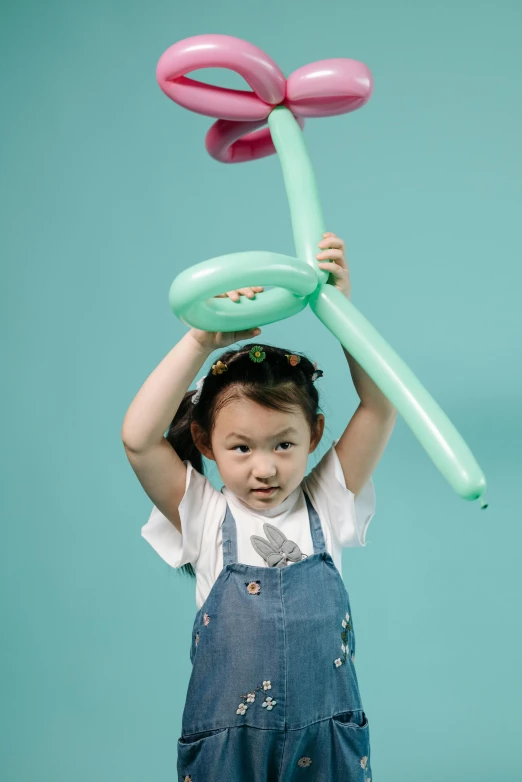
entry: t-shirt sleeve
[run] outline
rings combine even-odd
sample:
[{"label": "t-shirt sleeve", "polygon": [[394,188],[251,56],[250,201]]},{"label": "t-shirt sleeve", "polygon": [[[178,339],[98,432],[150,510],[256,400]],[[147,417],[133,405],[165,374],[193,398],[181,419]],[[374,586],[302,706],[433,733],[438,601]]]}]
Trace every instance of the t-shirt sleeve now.
[{"label": "t-shirt sleeve", "polygon": [[321,519],[327,522],[338,545],[342,547],[366,546],[366,536],[369,524],[375,513],[375,491],[372,478],[369,479],[357,497],[346,487],[342,467],[336,452],[334,443],[316,466],[306,478],[303,486]]},{"label": "t-shirt sleeve", "polygon": [[195,470],[189,462],[185,462],[187,468],[185,492],[179,507],[182,532],[180,533],[164,514],[154,505],[149,518],[141,530],[141,535],[164,560],[175,569],[188,563],[195,564],[199,557],[206,530],[210,524],[222,521],[226,511],[226,501],[223,495],[213,487],[208,479]]}]

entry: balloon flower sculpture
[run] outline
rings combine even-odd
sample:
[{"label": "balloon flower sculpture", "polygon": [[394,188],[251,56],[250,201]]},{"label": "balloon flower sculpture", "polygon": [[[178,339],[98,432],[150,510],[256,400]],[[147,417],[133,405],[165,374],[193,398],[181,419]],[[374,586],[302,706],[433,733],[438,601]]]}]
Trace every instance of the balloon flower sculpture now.
[{"label": "balloon flower sculpture", "polygon": [[[172,310],[186,324],[209,331],[236,331],[260,326],[292,316],[308,306],[362,366],[403,417],[437,467],[460,497],[471,501],[480,498],[486,490],[485,477],[461,435],[411,371],[362,314],[328,281],[328,273],[318,268],[315,249],[325,230],[314,174],[305,147],[302,131],[306,117],[325,117],[351,112],[363,106],[371,96],[373,85],[372,74],[362,62],[343,58],[321,60],[297,69],[287,79],[274,61],[257,46],[235,37],[217,34],[195,36],[179,41],[165,51],[158,62],[156,74],[159,85],[168,97],[186,109],[217,119],[206,134],[206,149],[212,157],[224,163],[248,162],[278,152],[290,207],[296,257],[261,251],[232,253],[205,261],[180,273],[170,287],[169,299]],[[232,90],[206,84],[186,77],[187,72],[208,67],[228,68],[242,76],[252,90]],[[213,298],[223,291],[254,285],[270,287],[256,299]]]}]

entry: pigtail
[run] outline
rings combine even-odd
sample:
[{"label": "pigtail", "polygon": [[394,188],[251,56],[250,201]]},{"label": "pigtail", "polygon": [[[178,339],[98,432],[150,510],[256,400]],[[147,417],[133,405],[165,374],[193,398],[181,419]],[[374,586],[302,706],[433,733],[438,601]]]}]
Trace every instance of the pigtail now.
[{"label": "pigtail", "polygon": [[190,390],[184,396],[166,434],[167,439],[182,461],[188,460],[194,469],[203,474],[204,472],[202,455],[194,443],[191,432],[191,424],[193,420],[194,405],[192,402],[192,398],[196,392]]}]

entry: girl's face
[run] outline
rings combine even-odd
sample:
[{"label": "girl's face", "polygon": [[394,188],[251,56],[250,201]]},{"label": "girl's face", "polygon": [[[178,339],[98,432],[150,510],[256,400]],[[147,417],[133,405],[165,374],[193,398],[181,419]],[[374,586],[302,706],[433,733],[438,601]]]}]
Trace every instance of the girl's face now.
[{"label": "girl's face", "polygon": [[292,412],[283,412],[262,406],[251,400],[242,398],[231,401],[217,412],[211,437],[210,448],[203,445],[201,437],[194,431],[196,443],[205,456],[215,461],[225,486],[246,504],[255,509],[276,507],[295,489],[299,486],[305,474],[308,454],[315,449],[321,438],[324,428],[324,416],[319,415],[315,432],[311,432],[309,424],[301,408],[295,407]]}]

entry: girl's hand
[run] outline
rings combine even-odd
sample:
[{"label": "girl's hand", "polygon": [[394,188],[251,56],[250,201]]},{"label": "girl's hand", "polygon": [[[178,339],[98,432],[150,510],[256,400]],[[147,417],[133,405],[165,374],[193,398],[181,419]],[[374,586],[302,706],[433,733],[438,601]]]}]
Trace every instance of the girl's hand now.
[{"label": "girl's hand", "polygon": [[[345,248],[344,241],[336,236],[333,232],[323,233],[323,239],[318,246],[323,250],[316,256],[319,261],[318,266],[322,269],[331,273],[335,280],[335,287],[339,290],[349,299],[351,294],[351,285],[348,266],[345,255]],[[327,258],[327,260],[319,260]]]},{"label": "girl's hand", "polygon": [[[192,336],[199,345],[210,352],[216,349],[220,349],[228,346],[240,340],[247,339],[258,336],[261,332],[260,328],[256,328],[235,332],[208,332],[192,328],[190,332]],[[219,294],[216,298],[228,297],[234,301],[238,302],[241,294],[250,299],[254,298],[256,293],[262,293],[264,288],[260,286],[254,286],[236,290],[232,290],[222,294]]]},{"label": "girl's hand", "polygon": [[254,298],[256,293],[263,292],[264,288],[259,286],[253,286],[236,290],[232,290],[216,296],[216,298],[227,297],[227,296],[236,302],[239,301],[240,295],[245,295],[247,298],[252,299]]}]

